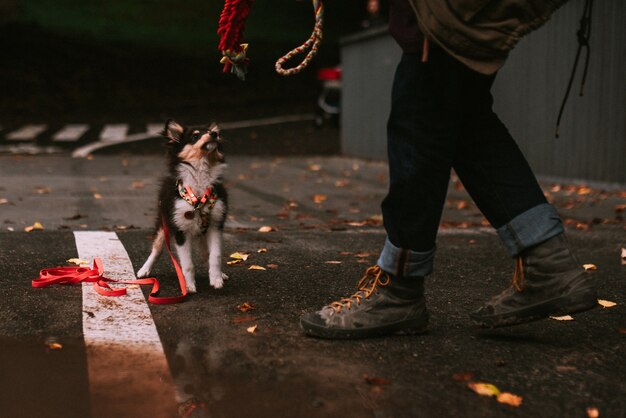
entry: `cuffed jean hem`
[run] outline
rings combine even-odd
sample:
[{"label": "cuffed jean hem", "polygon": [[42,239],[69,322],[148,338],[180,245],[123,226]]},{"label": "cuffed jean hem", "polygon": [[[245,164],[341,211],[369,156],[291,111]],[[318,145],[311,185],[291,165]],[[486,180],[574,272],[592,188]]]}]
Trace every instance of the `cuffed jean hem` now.
[{"label": "cuffed jean hem", "polygon": [[555,208],[551,204],[543,203],[532,208],[515,217],[508,223],[497,229],[497,232],[504,244],[507,250],[512,256],[516,256],[521,253],[524,249],[534,246],[564,232],[562,222]]},{"label": "cuffed jean hem", "polygon": [[411,250],[398,248],[387,238],[385,244],[377,262],[378,266],[386,272],[398,277],[423,277],[431,273],[433,269],[433,264],[435,252],[435,248],[426,252],[416,252]]}]

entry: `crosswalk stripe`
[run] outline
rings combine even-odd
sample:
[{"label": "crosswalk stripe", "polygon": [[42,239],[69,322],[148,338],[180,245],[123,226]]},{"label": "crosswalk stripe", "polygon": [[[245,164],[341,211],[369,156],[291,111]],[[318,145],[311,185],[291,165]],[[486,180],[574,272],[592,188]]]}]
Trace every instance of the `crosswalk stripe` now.
[{"label": "crosswalk stripe", "polygon": [[52,137],[53,141],[64,142],[73,142],[79,140],[82,135],[89,130],[89,125],[85,124],[69,124],[65,126]]},{"label": "crosswalk stripe", "polygon": [[[109,297],[98,295],[90,283],[83,283],[83,331],[87,356],[87,362],[90,385],[90,398],[93,418],[131,416],[168,417],[175,415],[175,392],[165,356],[151,313],[141,289],[127,288],[127,296]],[[98,256],[102,260],[106,276],[118,280],[131,280],[135,277],[132,264],[124,247],[115,232],[99,231],[74,231],[79,258],[90,260]]]},{"label": "crosswalk stripe", "polygon": [[129,128],[128,124],[106,124],[100,134],[100,140],[108,142],[120,142],[124,140],[127,134]]},{"label": "crosswalk stripe", "polygon": [[39,124],[37,125],[26,125],[22,127],[15,131],[9,133],[6,137],[8,140],[21,141],[28,141],[35,140],[38,135],[39,135],[47,129],[47,125],[43,124]]}]

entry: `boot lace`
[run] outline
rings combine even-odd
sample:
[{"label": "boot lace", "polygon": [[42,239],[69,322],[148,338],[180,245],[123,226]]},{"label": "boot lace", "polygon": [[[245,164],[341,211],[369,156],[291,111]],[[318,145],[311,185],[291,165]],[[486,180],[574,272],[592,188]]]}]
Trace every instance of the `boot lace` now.
[{"label": "boot lace", "polygon": [[513,280],[513,286],[518,292],[522,292],[525,286],[524,279],[525,281],[524,273],[523,260],[521,255],[516,258]]},{"label": "boot lace", "polygon": [[364,275],[360,280],[357,286],[358,291],[348,298],[343,298],[338,301],[332,302],[329,306],[339,314],[344,307],[350,310],[352,304],[355,303],[359,306],[362,299],[368,299],[376,290],[378,286],[386,286],[390,284],[391,279],[388,273],[384,272],[379,266],[375,265],[367,269]]}]

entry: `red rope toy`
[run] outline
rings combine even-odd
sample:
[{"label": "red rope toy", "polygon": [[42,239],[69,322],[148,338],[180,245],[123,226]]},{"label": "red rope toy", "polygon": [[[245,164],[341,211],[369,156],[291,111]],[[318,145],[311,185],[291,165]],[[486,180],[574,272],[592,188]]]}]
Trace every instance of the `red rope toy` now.
[{"label": "red rope toy", "polygon": [[[218,33],[220,37],[219,48],[223,55],[221,62],[224,66],[223,71],[235,74],[239,79],[244,80],[249,60],[246,56],[248,44],[242,43],[245,21],[248,16],[254,0],[226,0],[219,20]],[[322,0],[312,0],[315,14],[315,25],[312,34],[305,43],[289,52],[277,61],[275,67],[278,73],[285,76],[299,73],[305,68],[316,54],[322,39],[323,13],[323,5]],[[302,62],[295,67],[287,69],[283,68],[284,63],[297,54],[304,53],[307,49],[309,50]]]}]

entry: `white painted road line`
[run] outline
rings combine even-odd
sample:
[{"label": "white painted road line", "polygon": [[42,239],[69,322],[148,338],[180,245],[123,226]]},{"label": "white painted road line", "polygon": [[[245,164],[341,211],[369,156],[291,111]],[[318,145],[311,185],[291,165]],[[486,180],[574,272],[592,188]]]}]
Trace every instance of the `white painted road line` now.
[{"label": "white painted road line", "polygon": [[107,142],[121,142],[126,138],[129,127],[128,124],[106,124],[100,134],[100,140]]},{"label": "white painted road line", "polygon": [[165,123],[148,123],[147,126],[146,133],[150,135],[158,136],[163,130],[165,125]]},{"label": "white painted road line", "polygon": [[296,114],[294,115],[289,115],[265,118],[248,120],[218,123],[221,129],[240,129],[244,128],[266,126],[285,123],[308,121],[314,121],[314,114]]},{"label": "white painted road line", "polygon": [[31,141],[36,139],[38,135],[39,135],[47,129],[47,125],[43,124],[37,125],[26,125],[15,131],[11,132],[7,134],[6,139],[16,141]]},{"label": "white painted road line", "polygon": [[85,132],[89,131],[89,125],[85,124],[68,124],[63,128],[59,131],[52,137],[53,141],[64,142],[73,142],[79,140]]},{"label": "white painted road line", "polygon": [[[175,416],[176,406],[174,386],[156,327],[141,289],[128,288],[128,296],[108,297],[99,295],[90,283],[83,283],[83,330],[86,349],[90,387],[90,399],[93,418],[118,417],[126,416],[167,417]],[[98,256],[102,260],[106,277],[118,280],[131,280],[135,278],[132,264],[122,243],[114,232],[94,231],[74,231],[79,258],[90,260]]]}]

